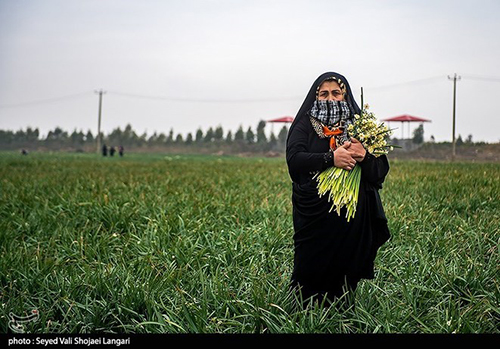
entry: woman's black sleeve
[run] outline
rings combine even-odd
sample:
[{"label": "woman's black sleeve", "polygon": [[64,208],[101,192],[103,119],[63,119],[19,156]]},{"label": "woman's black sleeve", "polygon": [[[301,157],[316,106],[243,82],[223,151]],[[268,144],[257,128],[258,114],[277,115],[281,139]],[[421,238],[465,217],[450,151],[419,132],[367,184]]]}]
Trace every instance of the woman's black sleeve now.
[{"label": "woman's black sleeve", "polygon": [[308,141],[310,133],[312,129],[308,119],[305,120],[308,122],[301,122],[296,125],[291,132],[288,139],[286,153],[288,167],[290,172],[295,174],[304,173],[309,173],[313,171],[321,171],[329,167],[333,166],[333,153],[329,151],[327,152],[313,153],[308,150]]},{"label": "woman's black sleeve", "polygon": [[367,152],[364,159],[359,163],[362,169],[362,178],[366,181],[376,186],[377,187],[381,188],[387,174],[389,170],[389,163],[386,155],[382,155],[377,157]]}]

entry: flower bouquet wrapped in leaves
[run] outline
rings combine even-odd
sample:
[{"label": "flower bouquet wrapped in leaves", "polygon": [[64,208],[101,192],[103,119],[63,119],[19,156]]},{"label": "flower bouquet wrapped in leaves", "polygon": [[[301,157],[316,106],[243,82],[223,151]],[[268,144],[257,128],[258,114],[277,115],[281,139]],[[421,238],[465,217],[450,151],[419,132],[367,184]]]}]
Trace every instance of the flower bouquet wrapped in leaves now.
[{"label": "flower bouquet wrapped in leaves", "polygon": [[[357,163],[354,168],[350,171],[333,166],[316,175],[315,178],[318,183],[318,191],[320,196],[328,195],[329,200],[332,204],[330,211],[335,210],[340,216],[340,210],[345,206],[347,210],[346,217],[348,222],[355,215],[358,198],[361,176],[361,166]],[[354,122],[347,127],[347,133],[349,138],[355,138],[360,141],[368,152],[377,157],[383,154],[387,154],[394,147],[388,144],[388,139],[392,132],[385,124],[377,122],[374,113],[368,111],[367,104],[360,115],[354,115]]]}]

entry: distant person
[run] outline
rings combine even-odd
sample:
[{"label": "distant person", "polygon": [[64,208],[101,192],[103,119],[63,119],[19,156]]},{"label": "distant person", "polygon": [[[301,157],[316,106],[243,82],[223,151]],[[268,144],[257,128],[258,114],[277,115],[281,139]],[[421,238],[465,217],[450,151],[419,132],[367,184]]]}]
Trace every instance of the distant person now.
[{"label": "distant person", "polygon": [[114,146],[111,146],[110,149],[110,156],[113,157],[115,152],[116,151]]},{"label": "distant person", "polygon": [[[376,157],[366,151],[359,141],[348,136],[343,126],[353,122],[355,114],[360,114],[360,108],[356,103],[347,80],[342,75],[332,72],[321,75],[312,85],[288,132],[286,155],[287,164],[292,183],[294,262],[291,280],[292,287],[305,302],[311,300],[331,304],[346,294],[346,302],[340,301],[340,306],[353,306],[354,293],[360,279],[374,279],[374,261],[377,251],[390,237],[387,221],[378,192],[389,170],[389,165],[386,155]],[[350,171],[357,164],[361,165],[362,172],[356,216],[347,222],[345,207],[340,215],[333,211],[328,196],[319,197],[315,174],[333,166]],[[333,148],[328,137],[334,137],[339,146]],[[325,134],[325,128],[329,130],[329,134]]]},{"label": "distant person", "polygon": [[104,144],[102,148],[102,156],[107,156],[107,146]]},{"label": "distant person", "polygon": [[23,155],[28,155],[28,151],[24,149],[23,148],[21,152],[22,154]]},{"label": "distant person", "polygon": [[123,157],[124,153],[124,147],[120,145],[119,148],[119,156],[122,157]]}]

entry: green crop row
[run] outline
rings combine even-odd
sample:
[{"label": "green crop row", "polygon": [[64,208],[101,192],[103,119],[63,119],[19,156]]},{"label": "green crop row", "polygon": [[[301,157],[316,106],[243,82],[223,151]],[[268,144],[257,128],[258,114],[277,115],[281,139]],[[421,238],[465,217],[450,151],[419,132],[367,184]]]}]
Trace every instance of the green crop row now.
[{"label": "green crop row", "polygon": [[288,288],[293,264],[291,185],[284,159],[211,156],[140,155],[130,154],[123,158],[104,158],[86,154],[33,154],[23,157],[17,154],[2,153],[0,159],[0,332],[12,332],[11,314],[26,316],[35,308],[40,317],[23,325],[22,331],[34,333],[433,333],[498,333],[500,320],[499,254],[500,230],[500,164],[394,161],[381,194],[392,235],[376,257],[376,279],[362,282],[356,294],[356,308],[340,313],[336,307],[297,309]]}]

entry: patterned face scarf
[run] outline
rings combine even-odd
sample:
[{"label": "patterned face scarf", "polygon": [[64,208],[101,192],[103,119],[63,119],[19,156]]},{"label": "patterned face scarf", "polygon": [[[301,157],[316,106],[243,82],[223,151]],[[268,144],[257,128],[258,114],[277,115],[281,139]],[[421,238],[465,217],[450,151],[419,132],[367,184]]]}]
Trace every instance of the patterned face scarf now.
[{"label": "patterned face scarf", "polygon": [[312,117],[316,119],[323,124],[328,126],[339,127],[341,119],[345,123],[351,120],[351,112],[347,102],[343,101],[320,100],[316,100],[313,105],[309,113]]},{"label": "patterned face scarf", "polygon": [[331,137],[331,146],[334,150],[338,146],[349,140],[349,139],[346,129],[348,125],[352,123],[352,114],[348,104],[344,101],[315,100],[309,113],[313,127],[321,138]]}]

